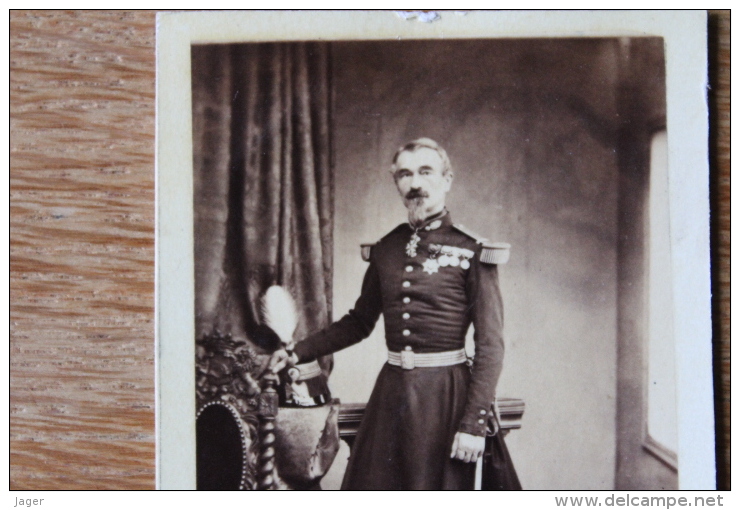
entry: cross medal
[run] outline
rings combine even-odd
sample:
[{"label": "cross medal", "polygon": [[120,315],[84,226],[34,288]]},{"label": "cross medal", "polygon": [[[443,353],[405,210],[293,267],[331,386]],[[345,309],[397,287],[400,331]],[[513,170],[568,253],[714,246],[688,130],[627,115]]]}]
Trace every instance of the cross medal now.
[{"label": "cross medal", "polygon": [[407,256],[412,257],[416,257],[417,253],[417,249],[420,238],[416,232],[414,232],[410,240],[406,246],[406,252]]}]

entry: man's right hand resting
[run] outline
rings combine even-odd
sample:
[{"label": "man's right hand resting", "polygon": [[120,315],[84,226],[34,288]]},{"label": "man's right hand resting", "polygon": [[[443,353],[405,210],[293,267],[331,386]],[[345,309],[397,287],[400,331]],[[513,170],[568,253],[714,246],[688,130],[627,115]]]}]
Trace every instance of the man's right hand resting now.
[{"label": "man's right hand resting", "polygon": [[294,367],[298,362],[298,358],[294,352],[289,353],[286,349],[282,348],[274,352],[271,357],[268,368],[272,373],[277,373],[287,367]]}]

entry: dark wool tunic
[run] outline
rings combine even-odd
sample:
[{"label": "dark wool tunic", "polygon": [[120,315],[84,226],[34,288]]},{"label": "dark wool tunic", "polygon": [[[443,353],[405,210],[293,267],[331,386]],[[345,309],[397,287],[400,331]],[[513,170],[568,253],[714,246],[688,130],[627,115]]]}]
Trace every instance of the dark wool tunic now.
[{"label": "dark wool tunic", "polygon": [[[445,352],[464,348],[467,329],[473,323],[476,352],[472,370],[465,364],[443,367],[405,369],[387,364],[381,370],[357,435],[343,484],[344,489],[473,489],[475,464],[449,459],[455,433],[459,431],[484,437],[497,381],[501,371],[503,358],[503,312],[496,264],[481,261],[490,261],[484,241],[454,225],[447,211],[441,216],[428,219],[416,232],[418,240],[414,249],[408,249],[415,230],[408,224],[401,224],[372,247],[360,297],[347,315],[327,328],[298,343],[294,351],[302,363],[350,346],[369,336],[382,312],[388,349],[397,353],[410,347],[416,353]],[[453,253],[443,261],[441,256]]]}]

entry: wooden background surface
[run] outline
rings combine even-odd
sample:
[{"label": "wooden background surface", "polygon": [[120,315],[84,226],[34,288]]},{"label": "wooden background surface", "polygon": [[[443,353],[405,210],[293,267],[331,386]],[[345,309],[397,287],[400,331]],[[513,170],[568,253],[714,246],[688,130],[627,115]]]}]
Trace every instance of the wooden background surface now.
[{"label": "wooden background surface", "polygon": [[[155,14],[151,12],[44,12],[10,11],[10,489],[154,489],[154,227]],[[712,110],[711,162],[713,274],[719,486],[730,487],[730,13],[710,13],[710,98]]]}]

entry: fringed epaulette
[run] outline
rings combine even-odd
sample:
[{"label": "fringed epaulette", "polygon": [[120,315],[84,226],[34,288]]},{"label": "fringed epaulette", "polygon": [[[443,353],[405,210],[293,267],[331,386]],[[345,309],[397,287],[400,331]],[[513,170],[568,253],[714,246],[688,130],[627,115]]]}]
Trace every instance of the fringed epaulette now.
[{"label": "fringed epaulette", "polygon": [[485,241],[482,245],[480,257],[481,262],[489,264],[505,264],[509,260],[511,244],[503,242],[495,242]]},{"label": "fringed epaulette", "polygon": [[469,237],[482,246],[480,257],[480,261],[487,264],[505,264],[509,259],[511,244],[503,242],[492,242],[474,232],[459,224],[453,224],[453,227],[460,232]]},{"label": "fringed epaulette", "polygon": [[364,243],[366,244],[361,244],[361,252],[362,258],[365,262],[369,262],[371,259],[372,248],[378,243]]}]

